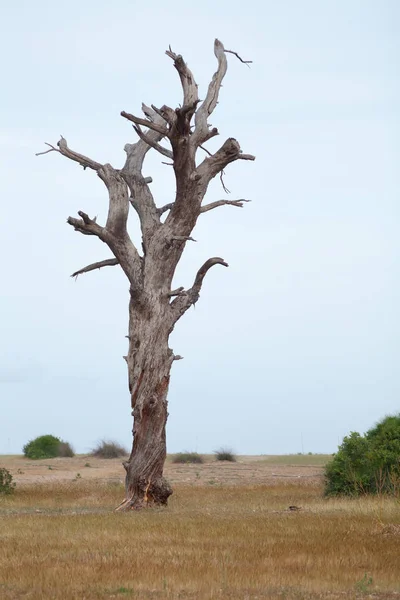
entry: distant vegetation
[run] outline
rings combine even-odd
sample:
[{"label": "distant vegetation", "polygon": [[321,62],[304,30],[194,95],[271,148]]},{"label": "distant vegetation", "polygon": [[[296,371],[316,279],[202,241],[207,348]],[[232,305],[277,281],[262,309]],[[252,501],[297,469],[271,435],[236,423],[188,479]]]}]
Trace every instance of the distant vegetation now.
[{"label": "distant vegetation", "polygon": [[16,484],[13,482],[13,478],[11,473],[5,468],[0,468],[0,494],[2,494],[6,495],[11,494],[14,490]]},{"label": "distant vegetation", "polygon": [[357,496],[363,494],[376,494],[380,493],[393,495],[400,493],[400,414],[386,417],[364,435],[354,432],[345,437],[332,461],[325,466],[325,495],[340,495]]},{"label": "distant vegetation", "polygon": [[26,457],[32,459],[43,459],[59,457],[73,457],[74,453],[71,445],[67,442],[63,441],[59,438],[52,435],[44,435],[36,438],[27,443],[23,448],[23,452]]},{"label": "distant vegetation", "polygon": [[221,461],[236,462],[237,459],[235,454],[232,449],[226,448],[219,448],[221,449],[215,451],[214,453],[217,461]]},{"label": "distant vegetation", "polygon": [[183,464],[188,463],[200,464],[204,463],[204,459],[201,455],[196,452],[189,452],[185,451],[187,452],[178,453],[173,456],[172,461],[174,464],[183,463]]},{"label": "distant vegetation", "polygon": [[124,456],[128,454],[127,450],[117,442],[111,441],[101,440],[97,445],[91,452],[92,456],[99,458],[109,459],[118,458]]}]

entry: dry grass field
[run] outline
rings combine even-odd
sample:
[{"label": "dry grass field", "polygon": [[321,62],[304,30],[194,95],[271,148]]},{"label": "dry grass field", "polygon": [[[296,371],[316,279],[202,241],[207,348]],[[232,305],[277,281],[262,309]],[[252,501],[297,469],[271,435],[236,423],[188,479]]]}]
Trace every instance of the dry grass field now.
[{"label": "dry grass field", "polygon": [[[354,500],[323,499],[320,458],[312,456],[296,457],[241,457],[238,463],[215,463],[211,458],[203,465],[167,465],[167,474],[175,489],[168,508],[125,514],[111,512],[123,497],[121,460],[104,461],[86,457],[32,461],[19,457],[0,457],[0,463],[14,474],[18,489],[13,496],[0,497],[0,599],[50,599],[59,600],[113,598],[174,599],[273,599],[300,600],[368,598],[385,599],[400,598],[400,500],[379,497]],[[301,510],[288,510],[293,504]]]}]

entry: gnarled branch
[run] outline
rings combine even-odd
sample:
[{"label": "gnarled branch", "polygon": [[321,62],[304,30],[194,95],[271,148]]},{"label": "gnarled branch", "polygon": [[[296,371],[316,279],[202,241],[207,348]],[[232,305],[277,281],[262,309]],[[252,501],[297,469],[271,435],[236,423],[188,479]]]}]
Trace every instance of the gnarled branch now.
[{"label": "gnarled branch", "polygon": [[127,184],[120,172],[116,170],[109,164],[105,164],[98,172],[99,177],[104,181],[109,193],[109,207],[106,227],[108,231],[117,236],[126,234],[127,230],[127,222],[129,211],[129,197]]},{"label": "gnarled branch", "polygon": [[220,172],[222,172],[225,167],[232,162],[240,159],[245,160],[255,160],[255,156],[242,153],[239,143],[233,138],[228,138],[218,151],[211,156],[204,159],[202,163],[196,169],[197,174],[207,183]]},{"label": "gnarled branch", "polygon": [[[156,228],[160,226],[160,218],[150,189],[148,185],[148,178],[143,178],[142,172],[143,162],[146,155],[150,148],[157,144],[162,139],[163,135],[152,128],[142,132],[146,137],[146,141],[142,138],[134,144],[126,144],[124,148],[127,154],[127,158],[121,174],[128,184],[131,194],[131,203],[137,212],[140,219],[144,238],[150,237]],[[142,104],[142,110],[152,121],[153,125],[158,125],[164,129],[166,121],[155,109]],[[146,125],[149,126],[150,122],[146,121]]]},{"label": "gnarled branch", "polygon": [[197,147],[206,140],[209,132],[207,121],[209,116],[213,111],[217,104],[221,85],[227,70],[227,61],[223,45],[217,38],[214,43],[214,53],[218,62],[218,67],[209,85],[207,95],[205,99],[197,111],[195,117],[195,132],[193,136],[193,142]]},{"label": "gnarled branch", "polygon": [[111,258],[113,259],[108,259],[91,264],[73,273],[71,276],[77,278],[77,276],[94,270],[102,268],[106,266],[114,266],[119,264],[119,260],[116,258]]},{"label": "gnarled branch", "polygon": [[227,267],[229,266],[221,257],[214,257],[207,260],[198,271],[193,284],[191,288],[187,291],[181,290],[175,299],[171,302],[170,306],[172,311],[172,320],[173,326],[187,310],[198,301],[204,278],[210,268],[218,264]]},{"label": "gnarled branch", "polygon": [[104,240],[104,228],[97,224],[96,218],[90,219],[87,214],[82,211],[78,211],[78,215],[82,218],[78,219],[72,217],[68,217],[67,222],[69,225],[73,226],[75,230],[83,234],[88,235],[95,235]]},{"label": "gnarled branch", "polygon": [[205,205],[201,207],[200,212],[200,213],[204,213],[209,211],[220,206],[227,205],[229,205],[239,207],[243,207],[243,203],[247,203],[252,201],[251,200],[245,199],[241,199],[237,200],[232,200],[234,201],[226,200],[221,200],[210,203]]}]

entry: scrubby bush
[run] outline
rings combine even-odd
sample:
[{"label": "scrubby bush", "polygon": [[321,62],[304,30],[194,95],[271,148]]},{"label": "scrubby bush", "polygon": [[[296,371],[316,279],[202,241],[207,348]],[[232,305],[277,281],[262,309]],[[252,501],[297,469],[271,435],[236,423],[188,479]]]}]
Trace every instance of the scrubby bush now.
[{"label": "scrubby bush", "polygon": [[221,448],[219,449],[214,452],[216,460],[219,461],[223,461],[236,462],[236,456],[234,452],[231,449],[227,448]]},{"label": "scrubby bush", "polygon": [[59,457],[71,457],[75,455],[69,443],[63,441],[59,438],[52,435],[42,435],[27,443],[23,448],[23,452],[26,457],[32,459],[45,459]]},{"label": "scrubby bush", "polygon": [[72,447],[71,447],[70,443],[63,441],[61,441],[59,445],[58,454],[59,457],[72,458],[75,454]]},{"label": "scrubby bush", "polygon": [[355,496],[365,493],[381,493],[392,494],[400,492],[400,414],[386,417],[364,435],[354,432],[345,437],[332,461],[325,466],[325,495],[349,495]]},{"label": "scrubby bush", "polygon": [[113,441],[101,440],[97,445],[91,452],[92,456],[99,458],[103,458],[108,459],[116,458],[127,455],[127,452],[125,448],[119,444]]},{"label": "scrubby bush", "polygon": [[191,463],[196,464],[200,464],[204,463],[204,459],[201,455],[196,452],[189,452],[185,451],[187,452],[178,453],[173,456],[172,462],[175,464],[181,463],[184,464]]},{"label": "scrubby bush", "polygon": [[12,475],[6,468],[0,467],[0,494],[2,494],[6,495],[10,494],[14,491],[15,487],[15,482],[13,482],[13,478]]}]

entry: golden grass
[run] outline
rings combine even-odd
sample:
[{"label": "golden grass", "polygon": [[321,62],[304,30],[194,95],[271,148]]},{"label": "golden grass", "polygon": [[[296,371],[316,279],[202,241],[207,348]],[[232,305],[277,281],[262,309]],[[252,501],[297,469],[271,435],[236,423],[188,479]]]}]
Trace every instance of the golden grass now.
[{"label": "golden grass", "polygon": [[[18,488],[15,496],[0,499],[0,598],[50,598],[56,600],[112,598],[156,598],[303,599],[354,598],[370,594],[375,598],[395,598],[400,591],[400,525],[399,502],[385,498],[365,498],[357,500],[322,499],[319,485],[300,482],[266,486],[177,486],[167,509],[155,509],[127,514],[111,512],[123,497],[123,486],[80,480],[74,482],[38,484]],[[301,511],[287,511],[289,505],[302,506]]]},{"label": "golden grass", "polygon": [[271,464],[280,465],[294,465],[323,466],[332,460],[332,455],[326,454],[293,454],[289,455],[268,455],[260,457],[257,457],[258,459]]}]

